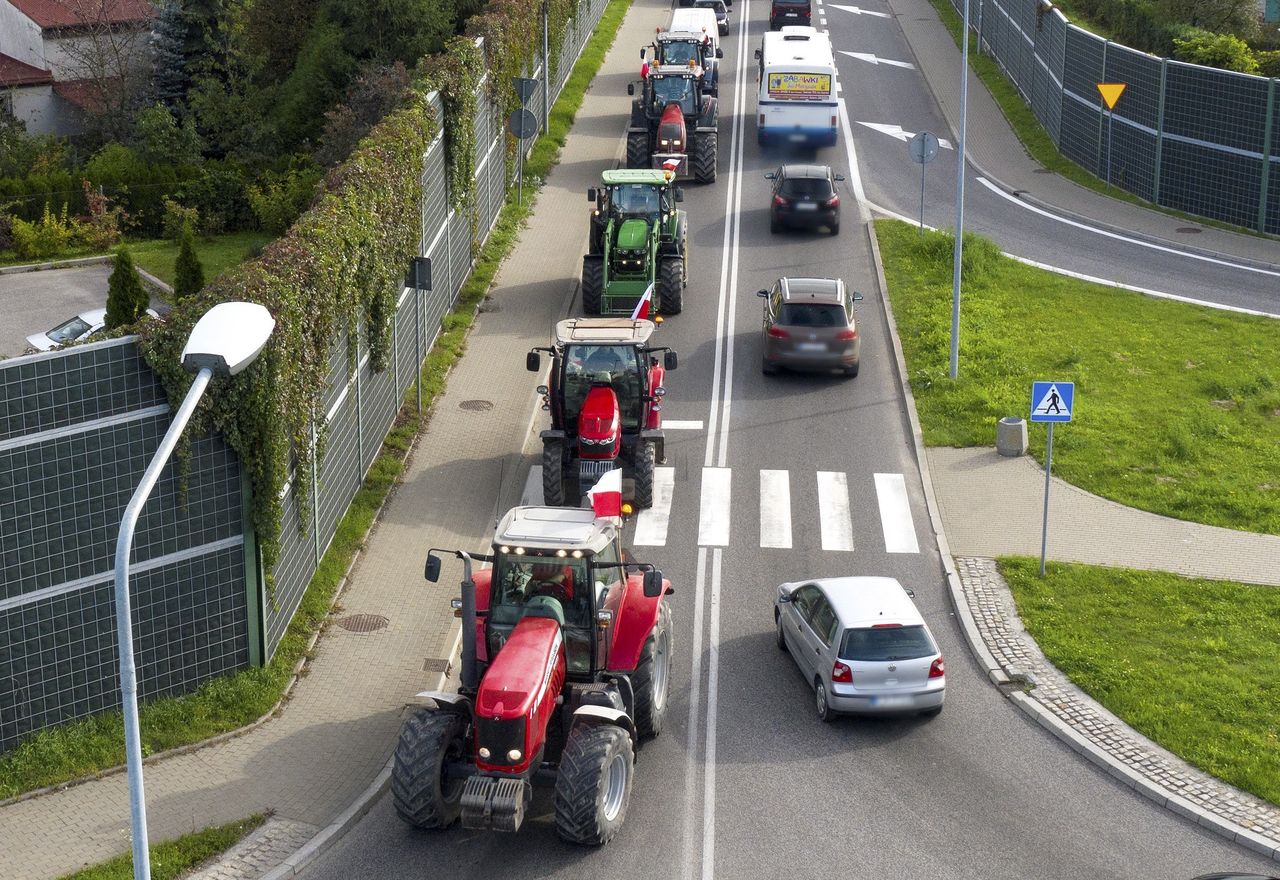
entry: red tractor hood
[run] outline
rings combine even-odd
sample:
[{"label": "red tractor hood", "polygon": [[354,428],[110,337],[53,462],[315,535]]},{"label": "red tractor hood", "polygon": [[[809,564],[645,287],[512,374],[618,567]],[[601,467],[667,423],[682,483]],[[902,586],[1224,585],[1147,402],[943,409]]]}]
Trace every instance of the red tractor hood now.
[{"label": "red tractor hood", "polygon": [[519,621],[508,640],[489,666],[480,684],[475,700],[475,713],[479,718],[496,721],[532,718],[545,712],[558,695],[565,673],[565,655],[560,625],[553,619],[541,617],[525,617]]},{"label": "red tractor hood", "polygon": [[[682,107],[677,103],[669,103],[660,116],[658,134],[661,151],[686,152],[686,126]],[[663,140],[669,141],[667,145],[661,146]]]},{"label": "red tractor hood", "polygon": [[619,437],[621,426],[618,397],[612,388],[597,385],[589,390],[580,413],[578,423],[579,437],[584,441],[593,441],[598,445],[604,445],[602,441],[613,442]]}]

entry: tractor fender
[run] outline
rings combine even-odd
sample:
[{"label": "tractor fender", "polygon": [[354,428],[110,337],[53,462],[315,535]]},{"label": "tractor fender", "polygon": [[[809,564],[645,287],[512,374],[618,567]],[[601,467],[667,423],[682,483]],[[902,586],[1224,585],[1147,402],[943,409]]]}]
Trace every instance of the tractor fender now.
[{"label": "tractor fender", "polygon": [[[653,630],[658,620],[662,596],[646,597],[643,591],[643,572],[634,572],[627,577],[615,616],[609,655],[609,666],[611,671],[630,673],[636,668],[645,641]],[[670,586],[670,580],[663,579],[664,594]]]},{"label": "tractor fender", "polygon": [[415,697],[421,699],[430,699],[434,701],[440,710],[452,712],[470,718],[473,714],[472,702],[469,698],[458,693],[438,691],[424,691],[416,694]]},{"label": "tractor fender", "polygon": [[702,110],[698,120],[697,129],[700,131],[707,129],[715,130],[718,129],[718,99],[712,96],[708,96],[704,98]]},{"label": "tractor fender", "polygon": [[620,727],[627,731],[634,742],[638,738],[634,723],[626,712],[613,708],[595,705],[582,705],[573,712],[571,726],[576,726],[580,724],[593,725],[610,725]]},{"label": "tractor fender", "polygon": [[643,131],[647,132],[649,129],[649,118],[645,111],[641,100],[637,99],[632,101],[632,106],[629,131]]}]

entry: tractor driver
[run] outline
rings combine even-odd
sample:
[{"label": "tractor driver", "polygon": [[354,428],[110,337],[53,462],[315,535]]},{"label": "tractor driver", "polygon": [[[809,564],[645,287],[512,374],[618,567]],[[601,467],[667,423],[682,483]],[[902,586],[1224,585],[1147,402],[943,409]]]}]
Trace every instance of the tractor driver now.
[{"label": "tractor driver", "polygon": [[693,85],[691,77],[679,76],[653,77],[653,98],[655,106],[660,109],[664,109],[671,103],[678,103],[686,116],[693,115],[696,111],[693,102]]},{"label": "tractor driver", "polygon": [[617,187],[614,194],[613,201],[619,213],[630,215],[643,215],[651,221],[655,219],[662,209],[657,194],[652,186],[644,184],[632,184]]}]

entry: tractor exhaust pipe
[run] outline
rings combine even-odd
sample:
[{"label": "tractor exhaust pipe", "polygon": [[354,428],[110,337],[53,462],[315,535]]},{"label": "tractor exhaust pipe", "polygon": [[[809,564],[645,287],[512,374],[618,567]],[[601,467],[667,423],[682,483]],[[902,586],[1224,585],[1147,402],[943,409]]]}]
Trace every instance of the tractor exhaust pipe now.
[{"label": "tractor exhaust pipe", "polygon": [[433,583],[438,582],[441,566],[441,561],[438,552],[451,552],[464,563],[464,578],[461,584],[461,613],[462,625],[461,674],[460,691],[469,694],[474,694],[478,686],[476,630],[477,611],[476,604],[476,588],[472,574],[472,557],[464,551],[444,551],[431,548],[428,553],[424,573],[427,580]]}]

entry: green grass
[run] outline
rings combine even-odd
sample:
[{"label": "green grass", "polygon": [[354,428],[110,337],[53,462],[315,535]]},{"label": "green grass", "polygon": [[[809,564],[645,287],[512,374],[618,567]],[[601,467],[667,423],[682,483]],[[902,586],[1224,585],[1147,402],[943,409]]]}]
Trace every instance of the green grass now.
[{"label": "green grass", "polygon": [[[312,634],[322,624],[339,581],[355,555],[380,506],[402,471],[404,458],[436,397],[444,390],[448,372],[465,350],[466,336],[477,310],[530,210],[536,181],[526,177],[524,206],[517,207],[512,191],[459,296],[458,305],[442,320],[442,330],[421,371],[424,411],[416,413],[416,390],[410,387],[398,418],[370,472],[343,519],[271,663],[207,682],[192,694],[145,703],[140,710],[144,755],[190,744],[246,725],[270,710],[280,698]],[[40,731],[0,757],[0,799],[83,777],[124,763],[122,715],[106,713],[77,722]],[[599,68],[629,6],[629,0],[610,3],[552,111],[548,134],[536,143],[533,158],[526,165],[526,172],[542,179],[556,161],[587,86]]]},{"label": "green grass", "polygon": [[1011,588],[1024,623],[1049,660],[1069,678],[1132,727],[1203,770],[1275,804],[1280,804],[1280,684],[1275,674],[1275,647],[1280,641],[1280,590],[1231,582],[1181,578],[1173,574],[1050,563],[1043,579],[1038,576],[1038,559],[999,559],[1000,568]]},{"label": "green grass", "polygon": [[[203,265],[206,283],[212,280],[224,270],[251,259],[263,245],[272,240],[274,236],[261,232],[237,232],[211,237],[198,237],[195,242],[197,255]],[[178,243],[165,239],[155,239],[129,243],[130,252],[139,266],[167,283],[172,284],[174,279],[174,266],[179,250]]]},{"label": "green grass", "polygon": [[[940,232],[919,236],[915,227],[897,221],[876,221],[889,290],[926,444],[959,447],[993,445],[997,418],[1028,413],[1030,386],[1034,380],[1076,381],[1075,421],[1055,431],[1054,474],[1081,488],[1123,504],[1190,521],[1280,535],[1280,322],[1146,297],[1031,268],[1001,256],[991,241],[966,236],[958,380],[948,379],[952,261],[951,237]],[[1042,461],[1046,430],[1033,424],[1029,432],[1033,454]]]},{"label": "green grass", "polygon": [[[173,880],[230,848],[263,823],[265,816],[256,815],[247,819],[207,829],[150,847],[151,877],[155,880]],[[103,863],[65,876],[59,880],[133,880],[132,852]]]}]

